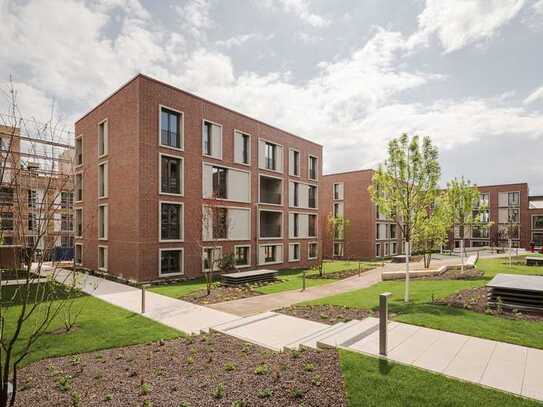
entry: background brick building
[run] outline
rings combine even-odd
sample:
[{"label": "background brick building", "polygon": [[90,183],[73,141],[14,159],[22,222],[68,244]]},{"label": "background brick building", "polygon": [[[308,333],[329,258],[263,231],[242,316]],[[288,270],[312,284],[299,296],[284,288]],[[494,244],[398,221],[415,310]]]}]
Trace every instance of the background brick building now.
[{"label": "background brick building", "polygon": [[138,75],[86,115],[75,124],[76,146],[76,262],[89,269],[99,269],[131,280],[148,281],[164,277],[197,277],[208,267],[211,250],[219,256],[234,253],[238,269],[261,267],[277,268],[310,266],[320,258],[320,229],[318,225],[318,192],[322,161],[322,146],[258,121],[146,76]]}]

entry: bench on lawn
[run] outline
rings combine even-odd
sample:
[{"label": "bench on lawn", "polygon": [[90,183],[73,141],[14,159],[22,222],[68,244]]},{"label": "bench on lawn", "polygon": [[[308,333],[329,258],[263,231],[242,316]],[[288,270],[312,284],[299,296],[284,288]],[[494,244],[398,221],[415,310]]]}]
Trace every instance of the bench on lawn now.
[{"label": "bench on lawn", "polygon": [[255,283],[273,281],[277,274],[277,270],[268,270],[264,269],[262,270],[254,270],[242,272],[231,273],[223,274],[221,275],[222,283],[228,286],[234,286],[238,285]]},{"label": "bench on lawn", "polygon": [[529,266],[543,266],[543,257],[526,257],[526,265]]},{"label": "bench on lawn", "polygon": [[488,305],[495,307],[501,306],[513,309],[536,311],[543,312],[543,276],[522,275],[498,274],[487,284],[489,290],[488,295]]}]

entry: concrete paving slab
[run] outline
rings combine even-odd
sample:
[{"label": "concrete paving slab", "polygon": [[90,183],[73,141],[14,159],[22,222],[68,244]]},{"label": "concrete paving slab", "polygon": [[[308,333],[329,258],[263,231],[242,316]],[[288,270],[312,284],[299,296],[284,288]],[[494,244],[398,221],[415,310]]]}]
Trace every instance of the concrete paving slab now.
[{"label": "concrete paving slab", "polygon": [[422,327],[416,331],[416,333],[397,346],[388,353],[390,358],[399,362],[411,364],[420,357],[435,343],[440,339],[442,335],[439,331]]},{"label": "concrete paving slab", "polygon": [[502,389],[514,393],[521,394],[526,364],[527,348],[515,345],[503,343],[497,343],[480,382],[481,384]]},{"label": "concrete paving slab", "polygon": [[345,342],[350,340],[355,337],[359,335],[364,335],[366,332],[369,336],[373,332],[373,328],[378,324],[378,319],[369,317],[361,321],[354,320],[344,326],[340,331],[326,337],[318,341],[318,345],[326,347],[332,347],[341,346]]},{"label": "concrete paving slab", "polygon": [[523,384],[521,393],[523,396],[543,400],[543,350],[528,348],[527,351],[527,358]]},{"label": "concrete paving slab", "polygon": [[452,360],[443,373],[447,375],[477,383],[479,383],[481,379],[496,346],[496,342],[488,340],[470,337]]},{"label": "concrete paving slab", "polygon": [[469,337],[457,334],[440,331],[440,336],[438,340],[429,346],[413,363],[413,365],[422,368],[441,373],[443,372],[463,346],[468,341]]}]

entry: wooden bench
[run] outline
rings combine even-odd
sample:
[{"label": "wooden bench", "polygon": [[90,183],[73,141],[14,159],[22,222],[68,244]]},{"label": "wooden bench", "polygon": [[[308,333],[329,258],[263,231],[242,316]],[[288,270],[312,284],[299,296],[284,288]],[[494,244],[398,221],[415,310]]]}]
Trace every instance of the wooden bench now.
[{"label": "wooden bench", "polygon": [[276,278],[277,272],[276,270],[251,270],[251,271],[223,274],[221,275],[222,283],[228,286],[234,286],[238,285],[255,283],[272,281]]},{"label": "wooden bench", "polygon": [[529,266],[543,266],[543,257],[526,257],[526,265]]}]

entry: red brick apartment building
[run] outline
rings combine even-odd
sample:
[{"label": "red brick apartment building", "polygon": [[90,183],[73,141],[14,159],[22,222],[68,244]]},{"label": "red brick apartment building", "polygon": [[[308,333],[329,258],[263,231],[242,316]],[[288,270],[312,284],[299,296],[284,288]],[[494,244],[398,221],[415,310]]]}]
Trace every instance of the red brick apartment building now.
[{"label": "red brick apartment building", "polygon": [[322,146],[248,117],[169,85],[139,74],[76,122],[75,204],[76,228],[75,259],[82,267],[104,271],[130,280],[149,281],[165,278],[193,278],[210,268],[209,259],[233,253],[237,269],[307,267],[319,260],[321,238],[318,223],[319,180],[322,166]]},{"label": "red brick apartment building", "polygon": [[543,248],[543,196],[533,196],[529,198],[529,207],[528,212],[531,226],[530,245],[533,241],[533,243],[536,248],[540,250]]},{"label": "red brick apartment building", "polygon": [[[363,259],[381,257],[387,257],[401,253],[402,249],[401,240],[401,233],[398,229],[397,225],[380,214],[371,199],[368,189],[371,184],[374,170],[361,170],[325,175],[321,177],[321,194],[320,216],[323,229],[323,257],[328,258],[337,257],[342,258]],[[327,225],[329,216],[342,216],[350,222],[344,236],[335,236]]]}]

